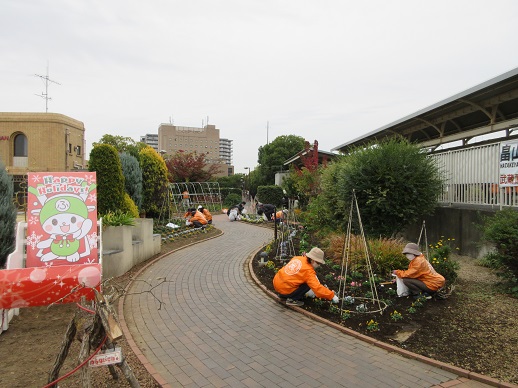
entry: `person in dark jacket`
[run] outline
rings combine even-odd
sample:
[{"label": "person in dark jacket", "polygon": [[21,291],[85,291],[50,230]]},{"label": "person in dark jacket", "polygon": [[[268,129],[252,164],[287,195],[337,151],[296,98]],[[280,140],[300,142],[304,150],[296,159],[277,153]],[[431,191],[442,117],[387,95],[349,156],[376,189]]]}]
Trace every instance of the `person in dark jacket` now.
[{"label": "person in dark jacket", "polygon": [[275,206],[271,204],[266,204],[260,203],[259,205],[258,203],[257,214],[260,215],[265,215],[267,220],[270,221],[272,218],[273,213],[274,215],[275,210]]},{"label": "person in dark jacket", "polygon": [[244,211],[246,203],[247,202],[242,202],[238,204],[232,207],[234,207],[238,209],[238,211],[239,215],[246,214],[246,211]]}]

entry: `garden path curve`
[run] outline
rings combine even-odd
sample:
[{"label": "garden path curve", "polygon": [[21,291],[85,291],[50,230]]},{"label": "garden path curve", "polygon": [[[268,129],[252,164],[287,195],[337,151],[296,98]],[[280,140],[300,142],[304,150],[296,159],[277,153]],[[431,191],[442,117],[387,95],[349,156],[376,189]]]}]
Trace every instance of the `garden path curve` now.
[{"label": "garden path curve", "polygon": [[[130,345],[159,383],[166,387],[339,387],[431,387],[435,386],[484,387],[484,383],[460,377],[456,374],[372,345],[345,334],[325,324],[313,320],[269,298],[251,279],[247,263],[251,255],[273,238],[272,230],[238,222],[229,222],[225,215],[214,216],[215,226],[225,232],[222,236],[196,244],[169,254],[140,272],[125,297],[121,322]],[[162,284],[160,278],[167,279]]]}]

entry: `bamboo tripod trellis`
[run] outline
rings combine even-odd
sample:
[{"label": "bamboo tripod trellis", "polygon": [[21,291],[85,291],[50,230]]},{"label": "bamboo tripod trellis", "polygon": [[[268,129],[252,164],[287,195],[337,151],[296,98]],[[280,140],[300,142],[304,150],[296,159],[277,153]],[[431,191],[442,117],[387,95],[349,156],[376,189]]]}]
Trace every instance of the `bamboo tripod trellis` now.
[{"label": "bamboo tripod trellis", "polygon": [[[375,278],[372,267],[367,243],[361,219],[360,211],[355,192],[353,189],[346,235],[344,241],[344,245],[341,266],[341,271],[338,294],[340,301],[340,311],[348,310],[344,306],[346,298],[346,286],[348,283],[348,274],[350,281],[353,277],[349,275],[349,269],[351,261],[351,249],[352,227],[352,221],[355,214],[357,217],[361,240],[364,254],[371,293],[371,298],[360,298],[356,297],[355,299],[360,299],[365,301],[362,309],[356,311],[361,313],[366,312],[370,313],[377,312],[383,315],[383,311],[387,306],[385,303],[380,301],[375,282]],[[369,302],[374,306],[374,310],[369,308]]]}]

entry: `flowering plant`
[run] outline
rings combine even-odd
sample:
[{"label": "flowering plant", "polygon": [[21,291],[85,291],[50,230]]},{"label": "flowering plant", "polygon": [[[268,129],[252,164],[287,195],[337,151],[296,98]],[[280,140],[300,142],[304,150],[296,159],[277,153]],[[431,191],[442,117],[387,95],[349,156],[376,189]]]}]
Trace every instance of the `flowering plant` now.
[{"label": "flowering plant", "polygon": [[450,259],[450,256],[453,250],[452,246],[455,240],[451,238],[446,239],[442,238],[435,244],[431,244],[430,247],[431,249],[429,261],[435,270],[437,272],[443,276],[448,284],[454,283],[458,276],[457,272],[459,268],[458,262]]},{"label": "flowering plant", "polygon": [[379,331],[379,326],[378,322],[377,322],[372,319],[366,323],[366,329],[369,331]]},{"label": "flowering plant", "polygon": [[391,319],[394,321],[398,321],[403,319],[403,317],[401,313],[400,313],[396,310],[394,310],[390,315]]}]

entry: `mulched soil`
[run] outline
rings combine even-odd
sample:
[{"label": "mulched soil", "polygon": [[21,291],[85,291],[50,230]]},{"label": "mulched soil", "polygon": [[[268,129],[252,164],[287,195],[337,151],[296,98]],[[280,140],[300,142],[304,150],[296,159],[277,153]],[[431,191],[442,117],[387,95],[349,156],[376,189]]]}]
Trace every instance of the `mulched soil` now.
[{"label": "mulched soil", "polygon": [[[387,285],[378,288],[378,296],[389,304],[382,313],[361,313],[356,311],[356,306],[366,301],[357,298],[371,288],[362,285],[362,290],[356,290],[355,304],[342,306],[350,311],[350,317],[344,318],[330,302],[317,299],[305,298],[303,308],[325,319],[379,340],[427,357],[447,363],[503,381],[518,384],[518,330],[516,326],[516,313],[518,309],[518,300],[497,292],[498,277],[488,269],[477,265],[473,258],[457,255],[454,259],[460,263],[459,275],[453,293],[446,299],[435,298],[423,301],[423,306],[417,307],[415,313],[407,312],[415,301],[412,297],[398,297],[389,295],[388,289],[396,286]],[[259,264],[260,257],[258,253],[253,263],[253,269],[256,276],[269,290],[274,292],[272,282],[275,271]],[[403,318],[397,321],[392,320],[391,314],[396,310]],[[330,270],[322,265],[319,277],[324,284],[323,275]],[[369,302],[366,307],[370,310],[379,310],[377,305]],[[373,327],[371,320],[376,321],[378,330],[368,330]],[[283,264],[274,260],[278,268]]]}]

